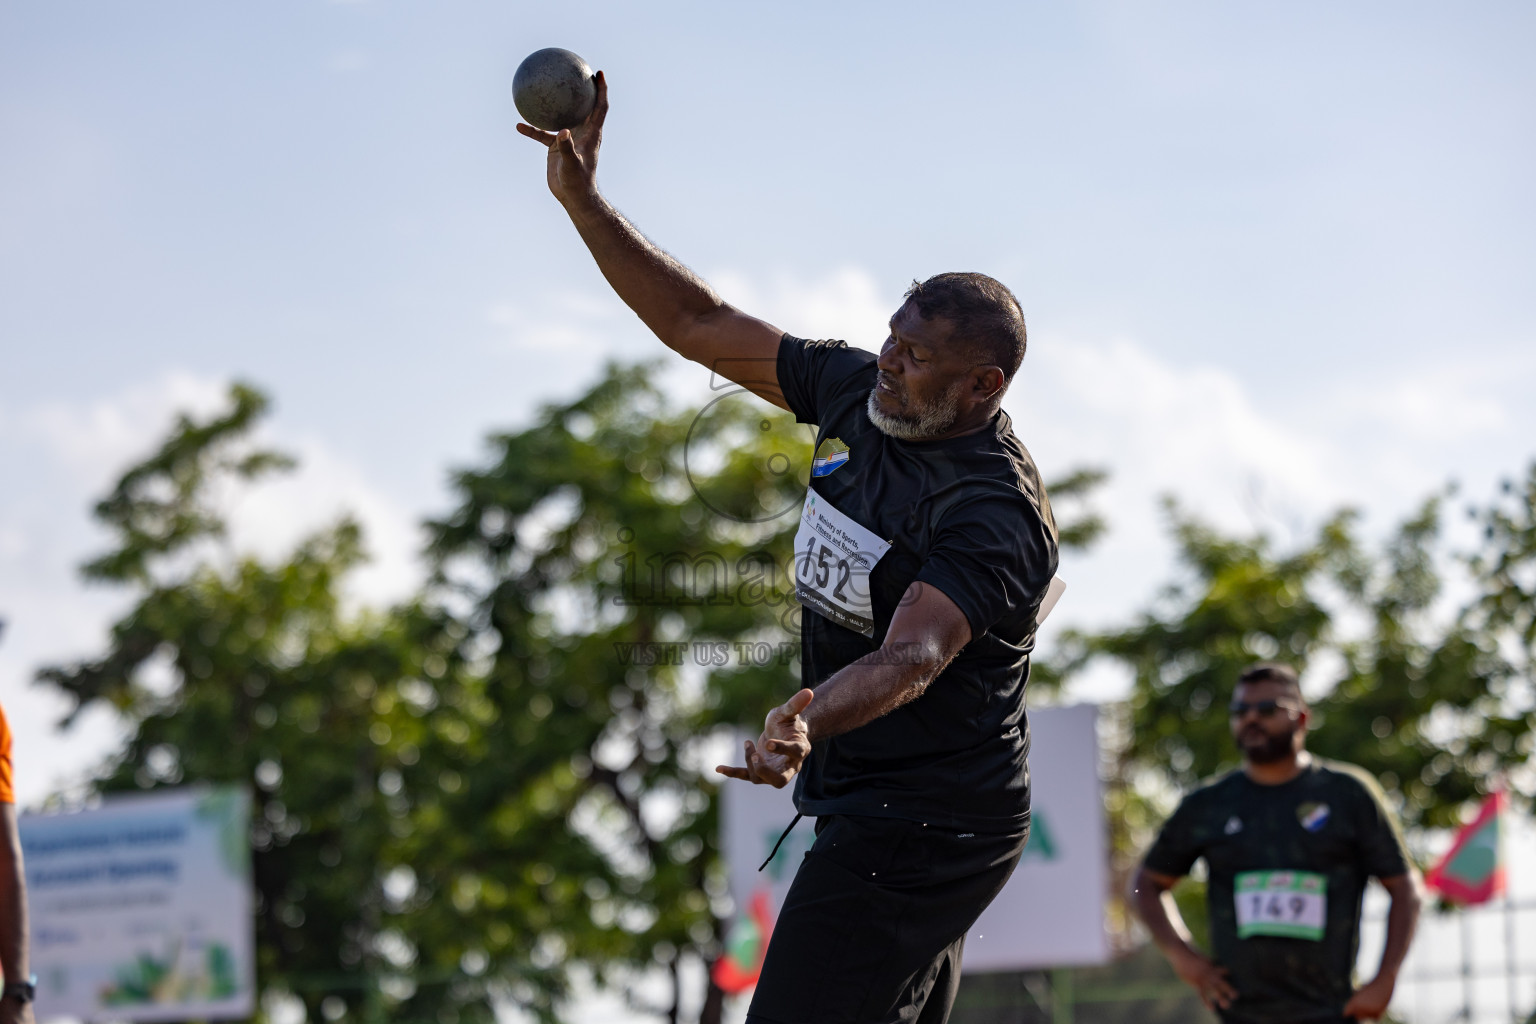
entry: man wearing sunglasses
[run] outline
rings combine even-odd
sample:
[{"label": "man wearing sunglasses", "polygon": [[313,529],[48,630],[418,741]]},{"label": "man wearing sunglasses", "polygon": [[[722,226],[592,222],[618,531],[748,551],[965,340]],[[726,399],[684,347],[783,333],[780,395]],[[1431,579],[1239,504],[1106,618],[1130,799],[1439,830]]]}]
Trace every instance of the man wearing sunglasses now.
[{"label": "man wearing sunglasses", "polygon": [[[1421,908],[1417,884],[1397,826],[1374,779],[1356,766],[1314,758],[1304,749],[1309,713],[1292,668],[1267,662],[1247,669],[1238,680],[1230,710],[1230,728],[1242,755],[1242,767],[1187,795],[1165,826],[1133,879],[1130,902],[1181,979],[1195,988],[1203,1002],[1229,1024],[1327,1024],[1380,1017],[1386,1010]],[[1369,877],[1376,877],[1391,896],[1385,947],[1375,977],[1357,990],[1352,986],[1363,894]],[[1202,857],[1207,865],[1211,956],[1196,950],[1168,890]]]}]

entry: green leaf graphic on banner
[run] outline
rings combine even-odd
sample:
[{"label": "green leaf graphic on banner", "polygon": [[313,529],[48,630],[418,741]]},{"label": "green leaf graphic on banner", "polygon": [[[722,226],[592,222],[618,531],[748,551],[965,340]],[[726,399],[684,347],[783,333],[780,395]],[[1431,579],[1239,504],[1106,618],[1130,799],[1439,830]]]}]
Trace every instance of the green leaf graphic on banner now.
[{"label": "green leaf graphic on banner", "polygon": [[1045,816],[1037,808],[1031,819],[1029,840],[1021,857],[1021,863],[1033,860],[1046,861],[1054,861],[1057,856],[1056,844]]},{"label": "green leaf graphic on banner", "polygon": [[224,866],[233,877],[243,879],[250,875],[250,851],[248,831],[248,795],[239,787],[220,787],[213,790],[200,800],[196,809],[196,815],[199,820],[214,822],[218,832],[218,846]]}]

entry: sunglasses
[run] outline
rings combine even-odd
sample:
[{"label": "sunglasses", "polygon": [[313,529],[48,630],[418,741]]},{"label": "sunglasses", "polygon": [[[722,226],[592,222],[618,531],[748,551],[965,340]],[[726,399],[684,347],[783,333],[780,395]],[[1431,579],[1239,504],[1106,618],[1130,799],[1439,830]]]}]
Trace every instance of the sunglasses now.
[{"label": "sunglasses", "polygon": [[1264,719],[1272,716],[1279,711],[1295,712],[1300,710],[1296,706],[1275,700],[1262,700],[1255,702],[1233,702],[1229,707],[1229,712],[1232,718],[1240,718],[1251,711],[1256,713]]}]

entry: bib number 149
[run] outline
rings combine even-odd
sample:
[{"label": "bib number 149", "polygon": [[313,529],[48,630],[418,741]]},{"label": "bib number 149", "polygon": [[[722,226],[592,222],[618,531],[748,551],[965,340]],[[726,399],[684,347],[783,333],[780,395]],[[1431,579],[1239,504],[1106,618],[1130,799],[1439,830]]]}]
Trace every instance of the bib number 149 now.
[{"label": "bib number 149", "polygon": [[1234,896],[1239,938],[1261,935],[1286,937],[1318,941],[1323,939],[1326,921],[1326,877],[1312,872],[1290,871],[1240,872],[1235,879]]}]

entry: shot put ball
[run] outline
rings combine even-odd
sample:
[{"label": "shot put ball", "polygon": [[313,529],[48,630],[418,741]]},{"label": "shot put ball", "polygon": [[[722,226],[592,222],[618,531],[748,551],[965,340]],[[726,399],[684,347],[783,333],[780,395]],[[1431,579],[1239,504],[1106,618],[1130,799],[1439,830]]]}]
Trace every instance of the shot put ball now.
[{"label": "shot put ball", "polygon": [[548,131],[573,128],[582,123],[593,109],[596,97],[596,80],[591,67],[578,55],[562,48],[550,47],[536,51],[523,60],[515,72],[512,89],[515,106],[522,118],[535,127]]}]

